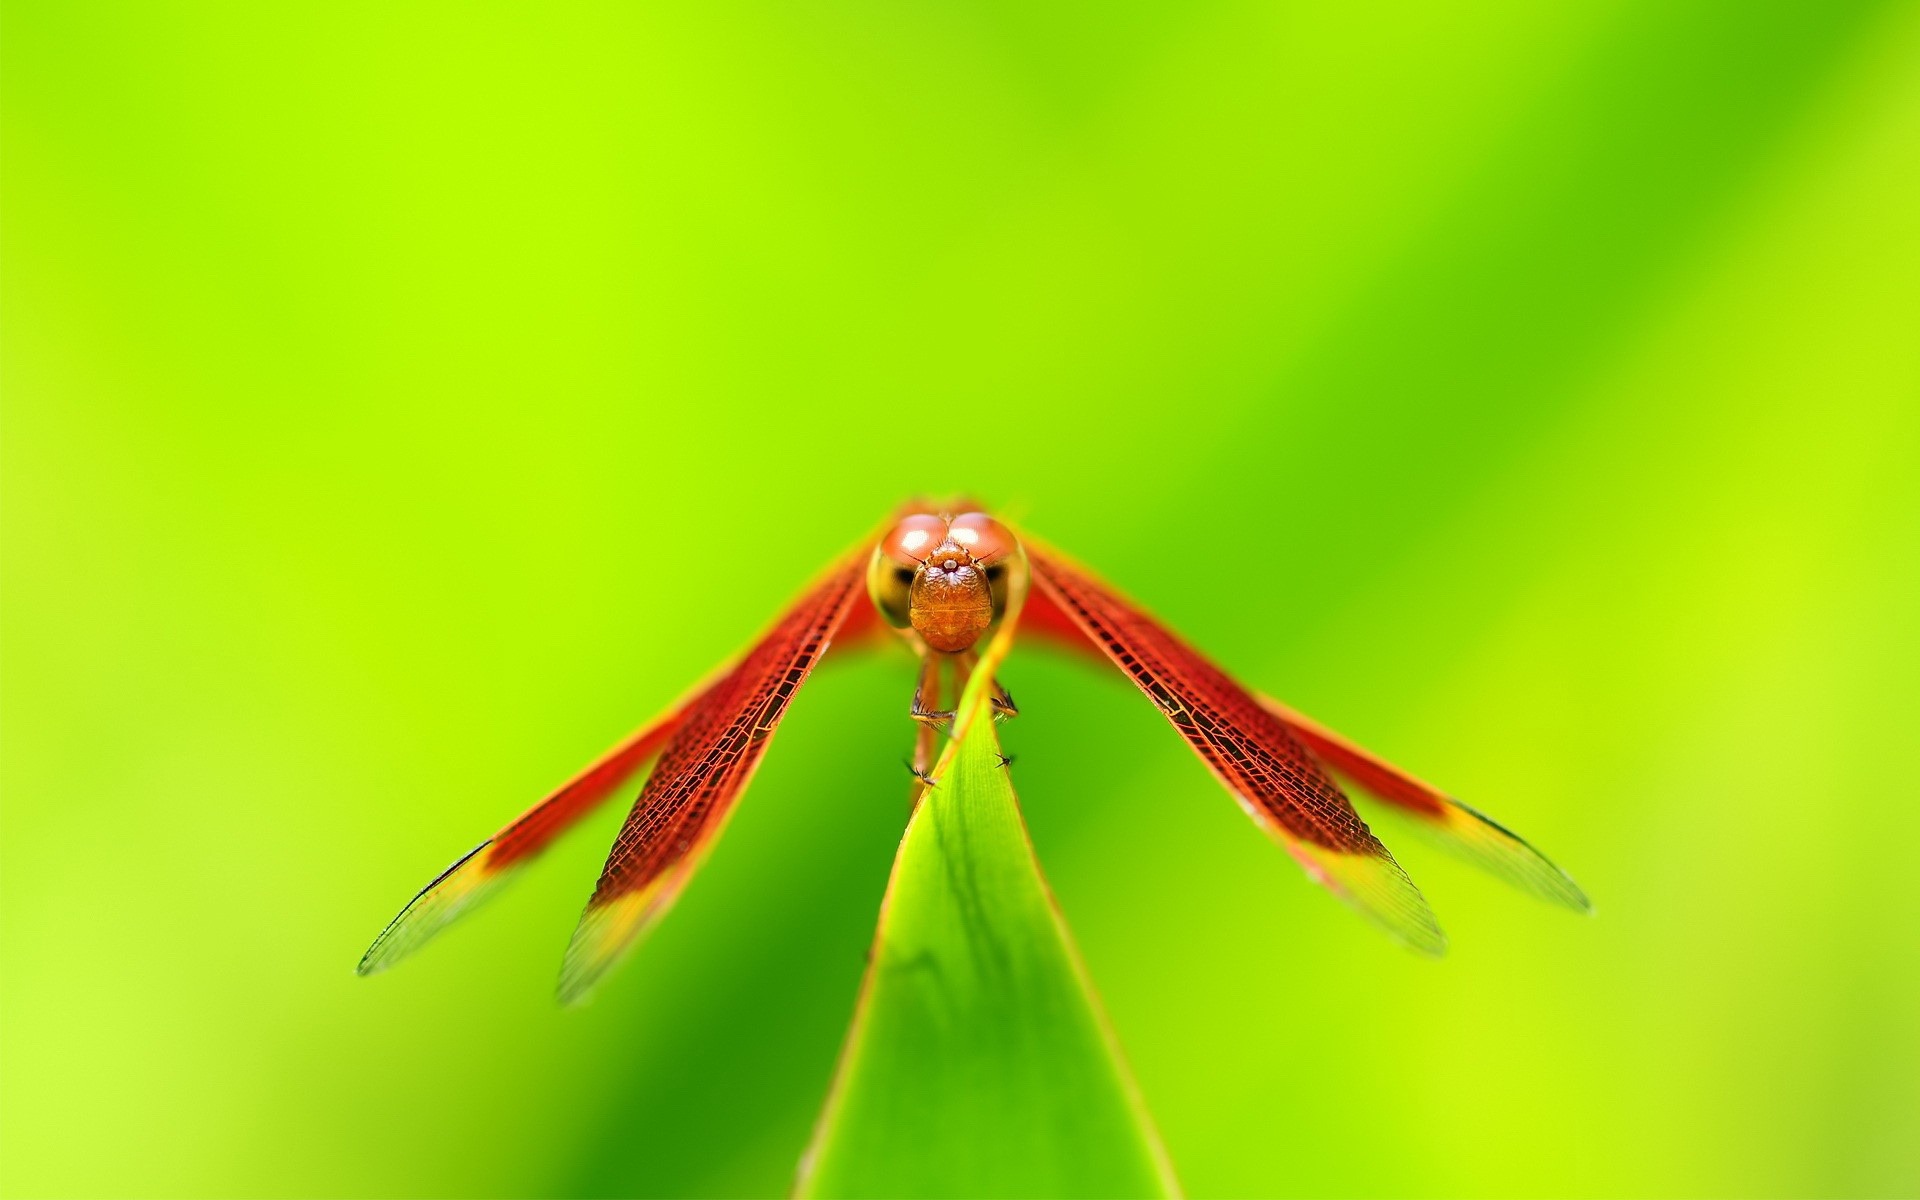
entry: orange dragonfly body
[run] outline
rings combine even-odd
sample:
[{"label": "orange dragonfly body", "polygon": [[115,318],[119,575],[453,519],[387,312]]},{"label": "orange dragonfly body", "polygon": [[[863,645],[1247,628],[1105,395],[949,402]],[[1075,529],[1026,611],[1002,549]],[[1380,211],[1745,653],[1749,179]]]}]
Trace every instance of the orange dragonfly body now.
[{"label": "orange dragonfly body", "polygon": [[[714,842],[798,689],[828,649],[871,644],[891,627],[919,653],[921,667],[909,711],[920,726],[912,766],[916,792],[938,783],[929,775],[937,739],[954,714],[941,706],[982,664],[977,649],[990,632],[1017,632],[1119,667],[1162,712],[1253,819],[1284,845],[1312,877],[1405,943],[1430,954],[1444,950],[1445,938],[1423,896],[1348,801],[1335,776],[1417,819],[1450,848],[1539,897],[1584,912],[1590,908],[1579,886],[1521,838],[1467,806],[1277,702],[1248,691],[1147,613],[1089,572],[967,503],[908,505],[879,534],[824,573],[749,650],[437,877],[383,931],[358,965],[362,975],[385,970],[481,901],[535,855],[657,758],[618,836],[565,957],[559,991],[564,1001],[578,1001],[671,904]],[[1012,697],[993,679],[994,716],[1016,715]]]}]

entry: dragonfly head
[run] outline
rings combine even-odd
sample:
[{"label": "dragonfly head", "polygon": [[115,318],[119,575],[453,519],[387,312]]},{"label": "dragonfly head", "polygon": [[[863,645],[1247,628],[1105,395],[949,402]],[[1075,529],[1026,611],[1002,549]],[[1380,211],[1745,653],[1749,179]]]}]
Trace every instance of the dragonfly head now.
[{"label": "dragonfly head", "polygon": [[1018,545],[1010,531],[986,514],[974,512],[952,517],[922,513],[904,517],[883,537],[874,552],[868,573],[869,592],[880,611],[895,627],[910,627],[934,650],[957,653],[973,646],[1005,609],[1004,560]]}]

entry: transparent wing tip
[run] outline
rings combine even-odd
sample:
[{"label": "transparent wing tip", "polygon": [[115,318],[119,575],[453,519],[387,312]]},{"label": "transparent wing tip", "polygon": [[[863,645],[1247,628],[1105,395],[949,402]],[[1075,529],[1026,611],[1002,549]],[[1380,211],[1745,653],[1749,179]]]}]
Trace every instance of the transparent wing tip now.
[{"label": "transparent wing tip", "polygon": [[356,974],[366,976],[381,973],[413,953],[455,920],[490,897],[513,872],[492,868],[483,852],[493,844],[491,838],[464,855],[413,898],[372,943],[356,967]]},{"label": "transparent wing tip", "polygon": [[1426,899],[1396,861],[1382,847],[1378,853],[1344,853],[1290,839],[1286,848],[1312,877],[1398,941],[1417,952],[1436,957],[1443,955],[1449,942]]},{"label": "transparent wing tip", "polygon": [[659,894],[656,886],[589,906],[576,929],[564,957],[557,993],[560,1003],[569,1006],[582,1005],[601,980],[625,955],[647,930],[661,907],[655,901]]},{"label": "transparent wing tip", "polygon": [[1572,877],[1514,832],[1474,808],[1449,798],[1444,844],[1457,855],[1539,899],[1590,916],[1595,911],[1592,902]]}]

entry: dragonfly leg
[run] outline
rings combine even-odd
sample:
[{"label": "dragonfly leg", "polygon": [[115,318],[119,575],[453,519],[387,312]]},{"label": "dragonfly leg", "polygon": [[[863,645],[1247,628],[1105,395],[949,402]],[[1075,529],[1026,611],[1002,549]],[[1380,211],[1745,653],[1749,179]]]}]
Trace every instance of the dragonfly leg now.
[{"label": "dragonfly leg", "polygon": [[[1018,716],[1019,711],[1010,694],[995,677],[992,681],[992,702],[995,720],[1001,720]],[[978,655],[974,650],[967,650],[960,655],[960,671],[962,679],[970,677],[978,665]]]},{"label": "dragonfly leg", "polygon": [[1019,711],[1010,694],[1000,683],[996,677],[992,682],[994,714],[997,720],[1019,716]]},{"label": "dragonfly leg", "polygon": [[937,731],[932,723],[921,723],[917,731],[913,756],[908,766],[915,779],[910,791],[910,804],[916,806],[926,791],[938,785],[938,781],[931,773],[935,758]]},{"label": "dragonfly leg", "polygon": [[948,725],[954,717],[953,710],[936,708],[941,702],[941,691],[948,654],[928,650],[923,654],[919,673],[911,702],[910,714],[914,720],[929,728]]}]

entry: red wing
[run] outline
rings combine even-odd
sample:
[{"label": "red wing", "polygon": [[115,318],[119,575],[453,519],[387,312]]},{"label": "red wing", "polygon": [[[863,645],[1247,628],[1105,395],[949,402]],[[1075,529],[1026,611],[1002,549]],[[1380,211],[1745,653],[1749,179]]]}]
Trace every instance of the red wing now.
[{"label": "red wing", "polygon": [[[1034,588],[1021,615],[1020,635],[1022,640],[1037,638],[1060,649],[1074,653],[1095,662],[1106,662],[1107,656],[1101,643],[1080,626],[1061,604],[1046,589]],[[1023,545],[1031,547],[1031,540],[1023,536]]]},{"label": "red wing", "polygon": [[387,969],[420,947],[459,916],[475,908],[551,842],[605,800],[665,746],[707,686],[626,739],[497,834],[454,863],[410,901],[373,943],[359,964],[358,973],[368,975]]},{"label": "red wing", "polygon": [[[1443,848],[1534,896],[1583,912],[1591,912],[1590,902],[1574,881],[1524,839],[1486,815],[1410,775],[1336,733],[1268,697],[1259,696],[1259,703],[1284,725],[1320,763],[1372,797],[1417,819],[1413,824]],[[1022,617],[1022,632],[1083,656],[1105,659],[1102,644],[1078,624],[1065,608],[1042,588],[1035,590]]]},{"label": "red wing", "polygon": [[804,597],[731,670],[693,701],[618,835],[594,893],[568,948],[558,989],[563,1002],[577,1002],[671,904],[715,839],[758,763],[791,698],[864,595],[865,553],[836,569]]},{"label": "red wing", "polygon": [[1483,814],[1383,760],[1332,731],[1264,696],[1260,704],[1287,725],[1316,758],[1369,794],[1419,819],[1414,827],[1427,831],[1440,846],[1539,898],[1582,912],[1592,912],[1591,903],[1574,880],[1518,835]]},{"label": "red wing", "polygon": [[1149,696],[1259,824],[1279,839],[1311,875],[1409,945],[1431,953],[1443,951],[1446,941],[1423,896],[1361,819],[1335,783],[1288,728],[1239,685],[1144,612],[1099,581],[1029,542],[1027,548],[1038,595],[1051,601]]}]

